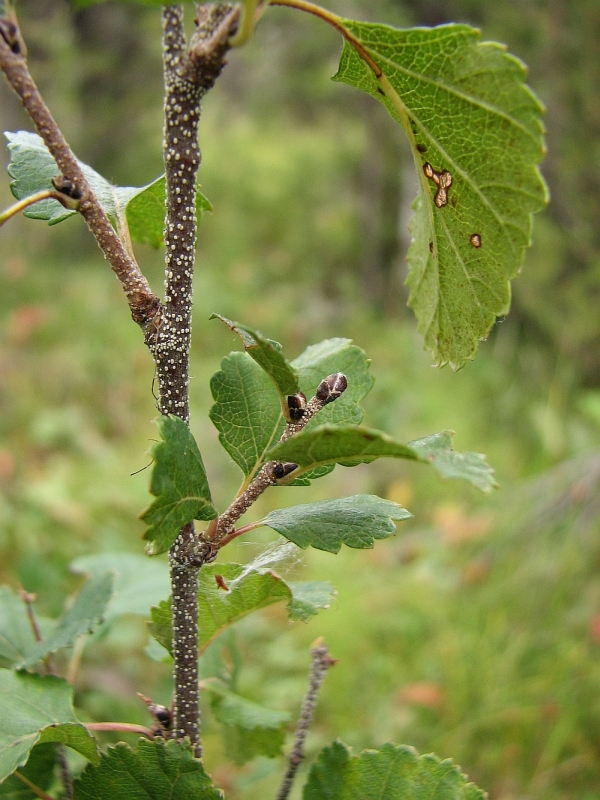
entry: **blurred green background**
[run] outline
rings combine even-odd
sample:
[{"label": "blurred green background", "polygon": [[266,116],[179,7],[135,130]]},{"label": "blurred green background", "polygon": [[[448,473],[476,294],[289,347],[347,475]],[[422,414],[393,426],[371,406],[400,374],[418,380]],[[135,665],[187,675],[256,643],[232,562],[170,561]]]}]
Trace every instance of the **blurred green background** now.
[{"label": "blurred green background", "polygon": [[[328,7],[346,16],[401,25],[471,22],[529,63],[531,84],[547,106],[548,154],[543,170],[553,197],[548,210],[535,221],[534,245],[514,286],[513,308],[462,372],[433,369],[406,304],[407,223],[417,184],[402,134],[375,101],[331,80],[340,50],[338,37],[318,21],[287,9],[271,8],[249,46],[231,54],[230,65],[206,101],[201,125],[202,187],[216,210],[202,220],[199,240],[192,364],[192,428],[201,447],[216,501],[222,509],[239,483],[237,470],[221,449],[207,414],[211,401],[208,382],[223,356],[239,343],[208,314],[215,311],[249,323],[283,343],[290,358],[321,338],[347,335],[368,352],[377,383],[366,402],[367,422],[407,441],[446,427],[456,430],[456,448],[484,451],[497,470],[502,489],[489,499],[461,483],[442,483],[419,466],[388,462],[337,471],[308,488],[272,490],[251,511],[256,515],[282,504],[367,491],[407,505],[415,517],[372,551],[306,552],[280,566],[285,575],[331,580],[340,590],[333,607],[306,625],[289,623],[279,605],[240,622],[222,647],[225,657],[241,657],[240,688],[249,698],[296,714],[306,679],[309,642],[323,634],[340,662],[327,678],[309,745],[310,755],[337,736],[358,749],[392,739],[453,759],[496,800],[599,800],[600,794],[600,71],[600,5],[598,1],[522,0],[330,0]],[[152,364],[116,281],[79,218],[53,228],[20,218],[0,231],[0,579],[38,594],[41,611],[56,615],[81,581],[68,570],[74,557],[106,551],[142,552],[140,512],[149,501],[147,464],[150,441],[155,438]],[[20,0],[20,16],[34,75],[78,156],[117,184],[142,185],[161,173],[161,112],[160,13],[118,2],[75,11],[63,0]],[[147,660],[144,622],[126,619],[83,654],[76,699],[84,719],[149,722],[135,691],[169,702],[169,666]],[[226,762],[221,734],[205,714],[206,764],[232,800],[272,797],[283,763],[260,758],[239,769]],[[4,83],[0,88],[0,122],[4,131],[32,127]],[[274,537],[256,531],[227,552],[228,560],[249,560]],[[157,292],[161,287],[161,253],[140,247],[138,258]],[[7,178],[0,187],[2,208],[11,201]]]}]

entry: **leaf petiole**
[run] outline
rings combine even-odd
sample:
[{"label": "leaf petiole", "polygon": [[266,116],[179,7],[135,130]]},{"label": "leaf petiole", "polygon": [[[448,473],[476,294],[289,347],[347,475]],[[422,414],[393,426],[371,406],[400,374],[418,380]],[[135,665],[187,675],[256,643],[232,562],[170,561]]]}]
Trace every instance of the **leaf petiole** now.
[{"label": "leaf petiole", "polygon": [[19,213],[25,210],[30,206],[43,200],[50,199],[54,199],[61,203],[66,208],[72,210],[76,210],[78,201],[69,198],[66,194],[53,190],[41,190],[19,201],[0,214],[0,226]]}]

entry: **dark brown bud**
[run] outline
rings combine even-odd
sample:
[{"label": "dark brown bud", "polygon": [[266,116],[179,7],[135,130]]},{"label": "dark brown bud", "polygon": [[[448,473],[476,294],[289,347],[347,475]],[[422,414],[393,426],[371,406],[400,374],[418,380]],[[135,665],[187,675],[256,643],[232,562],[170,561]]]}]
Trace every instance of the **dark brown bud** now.
[{"label": "dark brown bud", "polygon": [[14,54],[20,54],[22,50],[18,26],[12,21],[5,18],[0,19],[0,34],[6,43]]},{"label": "dark brown bud", "polygon": [[273,468],[273,474],[276,480],[281,480],[292,472],[297,469],[298,465],[294,463],[288,462],[284,463],[280,462],[276,462]]},{"label": "dark brown bud", "polygon": [[81,199],[81,193],[70,180],[61,175],[52,177],[52,183],[55,189],[62,194],[64,194],[72,199],[77,200]]},{"label": "dark brown bud", "polygon": [[299,392],[295,395],[287,397],[287,401],[290,419],[296,421],[300,420],[304,415],[307,401],[304,393]]},{"label": "dark brown bud", "polygon": [[316,393],[316,397],[324,406],[338,399],[345,391],[347,387],[347,378],[342,372],[330,375],[321,382],[318,387]]},{"label": "dark brown bud", "polygon": [[149,706],[149,712],[161,726],[164,730],[170,730],[172,726],[173,716],[171,710],[165,706],[152,704],[154,705]]}]

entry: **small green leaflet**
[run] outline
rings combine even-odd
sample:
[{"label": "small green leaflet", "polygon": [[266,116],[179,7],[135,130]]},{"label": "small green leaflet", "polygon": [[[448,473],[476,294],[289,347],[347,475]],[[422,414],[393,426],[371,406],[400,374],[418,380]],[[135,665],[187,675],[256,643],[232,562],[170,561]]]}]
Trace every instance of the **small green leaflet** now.
[{"label": "small green leaflet", "polygon": [[344,466],[353,466],[363,463],[369,463],[381,457],[403,458],[430,464],[444,477],[462,478],[470,482],[482,491],[488,491],[496,486],[492,470],[486,462],[484,456],[474,453],[457,454],[451,448],[452,432],[446,431],[405,445],[396,441],[383,432],[361,426],[342,426],[324,425],[313,429],[303,431],[271,449],[266,456],[270,459],[296,463],[300,467],[291,476],[322,466],[338,463]]},{"label": "small green leaflet", "polygon": [[158,426],[162,441],[154,445],[151,450],[154,461],[150,490],[157,500],[140,516],[149,526],[143,537],[148,541],[147,551],[152,555],[164,552],[172,545],[182,527],[193,520],[209,520],[217,517],[217,512],[213,505],[206,475],[200,452],[194,438],[184,422],[178,417],[173,415],[159,417]]},{"label": "small green leaflet", "polygon": [[[25,604],[21,598],[6,586],[0,586],[0,667],[10,667],[26,658],[28,654],[38,646],[32,631]],[[43,620],[43,633],[53,624],[49,621]],[[42,622],[38,618],[38,624]]]},{"label": "small green leaflet", "polygon": [[[246,353],[234,352],[222,361],[221,370],[214,375],[211,381],[211,389],[215,402],[210,412],[210,417],[218,431],[220,442],[242,470],[247,479],[251,479],[265,461],[266,452],[279,440],[285,424],[280,401],[271,381],[263,370]],[[348,339],[336,338],[309,347],[290,365],[297,371],[301,390],[310,398],[323,378],[335,372],[343,372],[348,380],[348,389],[339,399],[325,407],[310,424],[309,428],[322,422],[359,424],[365,411],[359,405],[374,384],[369,371],[370,362],[363,351]],[[334,466],[321,468],[321,475],[330,472]],[[309,473],[308,478],[318,477]],[[302,482],[308,482],[303,475]]]},{"label": "small green leaflet", "polygon": [[106,800],[110,798],[121,798],[129,800],[211,800],[223,800],[223,793],[213,785],[200,760],[195,758],[189,744],[170,741],[140,739],[135,750],[122,742],[101,755],[99,766],[88,766],[74,785],[74,800]]},{"label": "small green leaflet", "polygon": [[405,800],[485,800],[486,794],[467,779],[450,759],[442,760],[432,754],[419,756],[412,747],[387,743],[376,749],[365,750],[358,756],[352,756],[349,748],[339,740],[322,750],[317,761],[312,767],[303,791],[303,800]]},{"label": "small green leaflet", "polygon": [[[138,188],[113,186],[89,166],[79,162],[98,199],[114,226],[118,227],[120,215],[124,212],[131,239],[158,248],[163,242],[163,233],[165,213],[165,180],[163,176],[146,186]],[[11,158],[8,171],[12,178],[11,191],[19,201],[43,189],[53,189],[51,178],[59,173],[56,163],[40,137],[36,134],[24,131],[5,133]],[[27,209],[24,213],[26,217],[48,221],[48,225],[54,225],[77,213],[64,208],[57,200],[50,199],[40,201]],[[197,215],[199,220],[203,212],[213,210],[209,202],[198,190],[197,195]]]},{"label": "small green leaflet", "polygon": [[298,375],[282,354],[280,344],[265,337],[259,332],[238,322],[234,322],[218,314],[212,314],[209,319],[219,319],[239,336],[246,351],[266,373],[274,384],[280,396],[283,408],[287,409],[286,396],[296,394],[299,390]]},{"label": "small green leaflet", "polygon": [[311,547],[329,552],[337,553],[343,544],[357,549],[373,548],[375,539],[385,539],[397,533],[394,521],[407,519],[412,516],[408,511],[395,503],[372,495],[357,495],[340,499],[323,501],[295,506],[274,511],[267,515],[260,524],[270,527],[301,548]]},{"label": "small green leaflet", "polygon": [[[43,791],[47,790],[53,782],[56,762],[56,746],[52,743],[36,745],[32,750],[26,765],[20,768],[18,772]],[[37,800],[38,796],[15,775],[11,775],[0,784],[0,800]]]},{"label": "small green leaflet", "polygon": [[[380,24],[361,23],[336,17],[336,27],[344,33],[344,45],[339,70],[333,79],[361,89],[383,103],[408,134],[420,182],[411,229],[413,241],[408,255],[409,267],[410,304],[414,309],[426,344],[440,364],[450,362],[457,369],[474,356],[478,341],[486,337],[497,316],[507,313],[510,302],[510,280],[519,272],[531,237],[532,213],[541,210],[548,199],[547,190],[537,168],[544,154],[542,106],[524,82],[526,74],[523,64],[494,42],[479,42],[479,31],[463,24],[403,30]],[[444,189],[448,174],[452,183]]]},{"label": "small green leaflet", "polygon": [[48,655],[62,648],[72,646],[79,636],[92,632],[96,625],[103,620],[104,613],[113,593],[114,581],[113,573],[107,572],[91,580],[84,584],[71,607],[58,619],[52,632],[27,654],[18,667],[25,668],[31,667]]},{"label": "small green leaflet", "polygon": [[[290,620],[306,621],[321,609],[329,607],[336,590],[327,582],[289,583],[271,570],[248,565],[225,563],[204,566],[199,575],[199,648],[201,652],[227,627],[252,612],[281,601],[286,601]],[[172,624],[171,601],[164,601],[151,610],[150,632],[163,647],[171,651]],[[222,589],[223,581],[228,590]],[[219,575],[219,585],[215,577]]]},{"label": "small green leaflet", "polygon": [[105,612],[106,624],[125,614],[148,617],[150,607],[159,602],[169,592],[170,586],[168,563],[161,559],[150,559],[143,555],[128,553],[112,553],[108,552],[79,558],[70,564],[70,569],[75,573],[88,575],[93,578],[99,578],[109,571],[115,575],[114,591]]},{"label": "small green leaflet", "polygon": [[236,764],[241,765],[257,755],[264,755],[271,758],[280,755],[285,736],[285,726],[291,720],[288,713],[263,707],[229,690],[226,684],[215,678],[210,678],[201,682],[201,689],[211,694],[211,708],[216,719],[227,727],[224,737],[227,754]]},{"label": "small green leaflet", "polygon": [[93,762],[97,761],[98,753],[96,741],[82,724],[77,721],[72,706],[73,688],[65,680],[52,676],[42,676],[8,670],[0,670],[0,752],[0,782],[26,762],[32,749],[37,743],[60,742],[76,750]]}]

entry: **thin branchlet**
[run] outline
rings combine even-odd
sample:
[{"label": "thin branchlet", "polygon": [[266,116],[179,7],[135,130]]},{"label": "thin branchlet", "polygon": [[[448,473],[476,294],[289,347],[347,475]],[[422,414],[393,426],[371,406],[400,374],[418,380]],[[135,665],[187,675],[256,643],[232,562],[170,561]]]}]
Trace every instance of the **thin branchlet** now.
[{"label": "thin branchlet", "polygon": [[[293,472],[297,465],[268,461],[260,470],[244,491],[233,501],[229,507],[219,518],[211,532],[210,528],[207,537],[217,546],[223,546],[234,538],[234,528],[237,521],[266,489]],[[336,373],[327,377],[319,384],[315,396],[306,403],[299,418],[288,421],[279,441],[283,442],[301,431],[322,408],[340,397],[347,388],[347,378],[341,373]],[[289,398],[288,403],[296,410],[295,397]]]},{"label": "thin branchlet", "polygon": [[317,641],[311,651],[311,666],[307,690],[302,704],[300,716],[295,730],[293,747],[288,756],[288,767],[275,800],[286,800],[289,796],[296,773],[305,756],[304,748],[307,734],[313,719],[320,689],[328,670],[338,662],[330,656],[327,645],[321,641]]},{"label": "thin branchlet", "polygon": [[[165,265],[165,299],[154,351],[159,392],[159,410],[164,414],[175,414],[189,424],[189,353],[191,340],[192,288],[196,238],[196,179],[201,157],[198,141],[198,128],[201,98],[213,85],[224,66],[230,32],[238,13],[229,5],[206,4],[199,6],[195,32],[188,48],[183,27],[183,9],[180,5],[163,7],[163,62],[165,89],[164,157],[166,178]],[[198,647],[198,568],[208,559],[212,548],[203,553],[193,524],[183,527],[169,552],[173,617],[173,648],[175,692],[172,734],[175,739],[189,738],[198,758],[202,755],[199,730]]]},{"label": "thin branchlet", "polygon": [[46,104],[29,72],[16,21],[0,20],[0,66],[56,162],[62,177],[77,193],[79,199],[77,209],[83,217],[102,251],[122,285],[134,320],[142,327],[147,344],[152,344],[158,319],[160,315],[160,301],[152,291],[135,260],[130,256],[119,238]]}]

